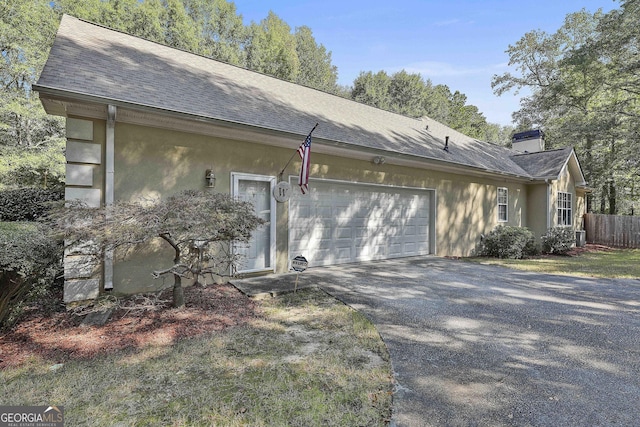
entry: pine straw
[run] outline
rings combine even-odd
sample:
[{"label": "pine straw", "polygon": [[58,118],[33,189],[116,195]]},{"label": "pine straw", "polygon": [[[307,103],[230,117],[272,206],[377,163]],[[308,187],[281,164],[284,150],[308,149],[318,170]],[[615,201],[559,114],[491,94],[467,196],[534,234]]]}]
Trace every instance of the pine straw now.
[{"label": "pine straw", "polygon": [[[68,360],[79,359],[90,359],[101,354],[113,353],[126,348],[142,348],[150,344],[171,344],[183,339],[245,324],[259,315],[255,303],[229,284],[204,286],[196,285],[185,288],[185,309],[170,308],[171,289],[155,296],[147,295],[120,300],[109,298],[101,300],[99,304],[67,311],[63,309],[52,313],[44,313],[40,307],[32,307],[24,318],[9,331],[0,333],[0,369],[19,366],[34,358],[49,360],[56,363],[63,363]],[[81,324],[85,314],[111,307],[114,311],[103,326],[85,326]]]}]

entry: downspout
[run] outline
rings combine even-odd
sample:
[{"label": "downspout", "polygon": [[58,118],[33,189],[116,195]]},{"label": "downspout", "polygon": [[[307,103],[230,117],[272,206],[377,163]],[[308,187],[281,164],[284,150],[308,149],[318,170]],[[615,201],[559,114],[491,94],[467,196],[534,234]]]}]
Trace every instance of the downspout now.
[{"label": "downspout", "polygon": [[547,184],[546,199],[546,214],[547,224],[546,226],[547,230],[551,228],[551,216],[550,212],[551,198],[551,193],[552,189],[551,184],[549,179],[545,179],[545,183]]},{"label": "downspout", "polygon": [[[115,130],[115,125],[117,109],[116,105],[108,105],[106,133],[105,156],[105,195],[104,202],[106,207],[114,205],[114,168]],[[104,281],[104,289],[109,290],[113,289],[113,261],[114,255],[112,250],[107,250],[104,255],[104,265],[103,269]]]}]

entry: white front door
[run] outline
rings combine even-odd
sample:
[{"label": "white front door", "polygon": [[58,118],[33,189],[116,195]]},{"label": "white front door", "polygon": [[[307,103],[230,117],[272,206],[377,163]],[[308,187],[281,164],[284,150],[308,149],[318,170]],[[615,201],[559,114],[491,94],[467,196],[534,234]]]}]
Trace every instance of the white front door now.
[{"label": "white front door", "polygon": [[274,177],[246,174],[232,173],[233,192],[234,197],[252,203],[258,216],[266,223],[255,230],[249,243],[236,245],[235,253],[243,256],[238,268],[238,272],[274,271],[275,259],[275,201],[272,196],[272,192],[275,181]]}]

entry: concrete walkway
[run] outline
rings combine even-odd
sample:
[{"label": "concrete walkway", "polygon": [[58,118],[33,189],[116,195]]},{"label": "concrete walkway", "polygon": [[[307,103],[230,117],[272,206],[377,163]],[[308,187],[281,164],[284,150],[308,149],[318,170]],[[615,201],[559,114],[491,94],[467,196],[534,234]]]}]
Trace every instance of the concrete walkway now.
[{"label": "concrete walkway", "polygon": [[[368,316],[381,334],[390,352],[396,382],[392,426],[640,426],[640,281],[592,279],[536,274],[433,257],[422,257],[332,267],[312,268],[300,274],[298,287],[319,286]],[[295,273],[236,281],[236,286],[249,295],[293,290]]]}]

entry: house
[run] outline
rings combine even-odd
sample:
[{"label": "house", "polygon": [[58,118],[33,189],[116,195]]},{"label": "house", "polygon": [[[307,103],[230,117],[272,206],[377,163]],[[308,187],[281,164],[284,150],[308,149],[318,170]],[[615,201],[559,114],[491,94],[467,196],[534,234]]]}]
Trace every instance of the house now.
[{"label": "house", "polygon": [[[509,149],[470,138],[429,118],[410,118],[118,32],[65,15],[43,71],[35,88],[47,113],[66,117],[66,199],[81,199],[94,206],[172,194],[179,190],[208,188],[252,201],[269,224],[255,233],[240,273],[287,272],[293,257],[303,254],[312,266],[421,255],[460,256],[471,255],[481,236],[500,224],[528,227],[539,236],[554,225],[580,227],[586,186],[575,152],[570,148],[545,152],[541,134],[526,135]],[[65,261],[65,302],[93,298],[104,288],[126,293],[148,291],[157,284],[149,273],[163,257],[141,252],[126,261],[114,264],[108,256],[98,274],[73,267],[75,255],[67,254]],[[309,192],[304,196],[297,186],[300,161],[298,155],[283,172],[285,165],[317,122],[312,138]],[[272,192],[287,190],[283,181],[291,185],[289,200],[277,202]]]}]

